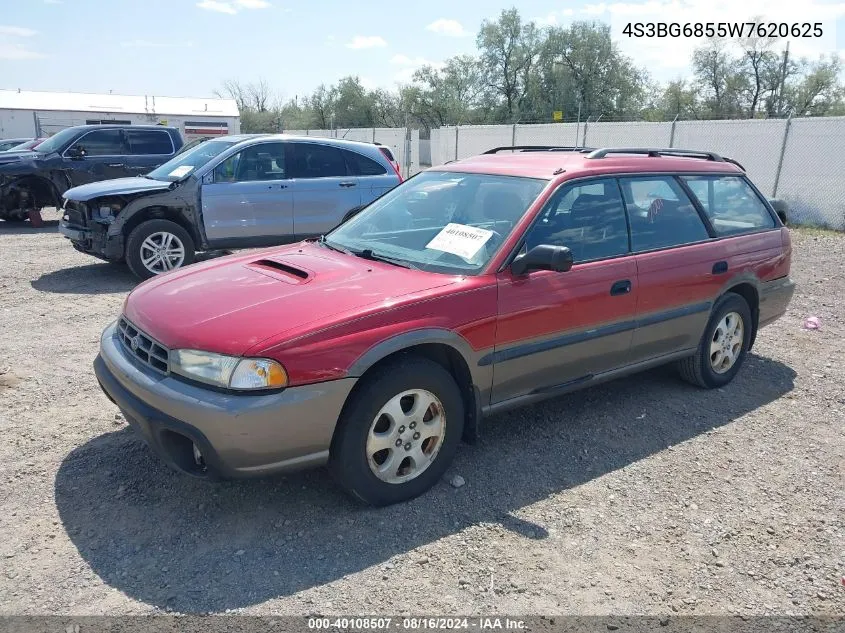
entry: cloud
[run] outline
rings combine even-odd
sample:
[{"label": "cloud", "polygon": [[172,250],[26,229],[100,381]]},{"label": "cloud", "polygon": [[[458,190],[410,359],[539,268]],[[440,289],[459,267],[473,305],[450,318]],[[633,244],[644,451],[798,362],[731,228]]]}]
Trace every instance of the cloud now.
[{"label": "cloud", "polygon": [[533,18],[533,21],[539,26],[557,26],[560,22],[559,18],[567,18],[574,15],[574,9],[565,9],[563,10],[550,12],[547,16]]},{"label": "cloud", "polygon": [[380,36],[365,36],[357,35],[347,44],[347,48],[359,50],[363,49],[380,48],[387,46],[387,42]]},{"label": "cloud", "polygon": [[0,59],[11,60],[20,60],[44,58],[44,54],[30,49],[19,42],[18,39],[33,37],[38,33],[35,30],[23,27],[4,25],[0,25]]},{"label": "cloud", "polygon": [[0,36],[25,37],[33,37],[37,32],[28,28],[12,26],[0,25]]},{"label": "cloud", "polygon": [[141,39],[135,39],[121,42],[121,46],[125,48],[190,48],[195,44],[191,41],[160,41]]},{"label": "cloud", "polygon": [[414,73],[420,68],[424,66],[431,66],[438,69],[444,67],[446,63],[429,60],[423,57],[416,57],[412,58],[403,54],[396,54],[390,60],[390,64],[401,67],[393,76],[394,80],[403,83],[412,82]]},{"label": "cloud", "polygon": [[237,9],[228,2],[222,2],[215,0],[203,0],[195,6],[206,10],[233,15],[237,13]]},{"label": "cloud", "polygon": [[426,30],[442,35],[454,37],[462,37],[468,34],[461,23],[452,19],[440,18],[426,26]]},{"label": "cloud", "polygon": [[261,9],[268,8],[272,5],[266,0],[233,0],[229,1],[211,0],[203,0],[195,5],[202,9],[225,14],[234,15],[238,13],[241,9]]}]

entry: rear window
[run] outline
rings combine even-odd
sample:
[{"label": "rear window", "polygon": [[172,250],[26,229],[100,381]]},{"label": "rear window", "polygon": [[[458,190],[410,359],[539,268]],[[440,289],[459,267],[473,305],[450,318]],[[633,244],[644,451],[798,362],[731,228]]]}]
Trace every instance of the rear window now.
[{"label": "rear window", "polygon": [[774,228],[775,221],[762,201],[744,178],[736,176],[694,176],[683,178],[705,210],[717,234],[722,235],[732,235]]},{"label": "rear window", "polygon": [[172,154],[174,150],[170,135],[166,131],[148,130],[127,130],[126,133],[128,138],[130,149],[130,153],[134,154],[147,155],[155,154],[159,155],[166,154]]}]

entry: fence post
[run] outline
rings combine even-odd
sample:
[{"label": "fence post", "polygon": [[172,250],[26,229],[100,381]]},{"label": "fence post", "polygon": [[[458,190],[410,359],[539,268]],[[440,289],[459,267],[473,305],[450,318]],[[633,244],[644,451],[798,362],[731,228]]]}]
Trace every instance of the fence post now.
[{"label": "fence post", "polygon": [[511,147],[516,146],[516,123],[512,124],[512,138]]},{"label": "fence post", "polygon": [[674,144],[675,132],[678,115],[676,115],[672,122],[671,127],[670,133],[669,148],[673,148]]},{"label": "fence post", "polygon": [[581,146],[582,148],[586,147],[587,132],[589,121],[589,116],[586,121],[585,121],[582,140]]},{"label": "fence post", "polygon": [[39,119],[37,113],[33,111],[33,116],[35,131],[35,138],[42,138],[42,132]]},{"label": "fence post", "polygon": [[456,126],[455,131],[455,155],[454,159],[457,160],[458,158],[458,148],[459,130],[459,126]]},{"label": "fence post", "polygon": [[785,154],[789,133],[791,126],[792,113],[791,111],[786,123],[778,164],[773,187],[772,197],[777,198],[777,192]]},{"label": "fence post", "polygon": [[376,129],[374,126],[372,129],[372,143],[375,144],[376,140]]}]

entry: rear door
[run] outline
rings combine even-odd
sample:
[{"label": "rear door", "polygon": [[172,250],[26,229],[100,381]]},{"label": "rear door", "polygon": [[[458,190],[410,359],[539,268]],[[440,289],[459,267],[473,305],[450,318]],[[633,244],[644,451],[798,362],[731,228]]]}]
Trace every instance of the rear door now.
[{"label": "rear door", "polygon": [[[128,149],[125,135],[123,130],[119,128],[105,128],[90,131],[84,134],[64,152],[63,163],[73,186],[99,181],[123,177],[130,175],[127,167]],[[84,152],[84,156],[74,155],[73,150]]]},{"label": "rear door", "polygon": [[724,245],[713,241],[708,221],[699,212],[676,177],[669,175],[646,175],[619,179],[630,220],[632,249],[635,254],[640,289],[637,307],[637,324],[632,343],[633,362],[646,361],[696,347],[707,323],[714,299],[727,279],[728,265],[725,259]]},{"label": "rear door", "polygon": [[346,158],[349,173],[357,176],[361,195],[360,204],[364,205],[368,204],[399,184],[399,179],[393,169],[382,164],[374,159],[354,150],[341,150]]},{"label": "rear door", "polygon": [[293,240],[293,195],[287,169],[286,142],[264,142],[249,146],[222,161],[213,171],[213,182],[203,182],[201,192],[203,222],[208,240],[216,247],[241,247],[271,245],[289,242]]},{"label": "rear door", "polygon": [[171,135],[166,130],[134,129],[125,129],[129,152],[126,163],[128,173],[132,175],[143,175],[167,161],[175,154],[175,149]]},{"label": "rear door", "polygon": [[291,149],[290,153],[294,212],[293,216],[294,232],[297,239],[323,234],[336,226],[347,212],[361,204],[361,190],[358,177],[349,173],[347,162],[342,150],[335,146],[318,142],[290,142]]}]

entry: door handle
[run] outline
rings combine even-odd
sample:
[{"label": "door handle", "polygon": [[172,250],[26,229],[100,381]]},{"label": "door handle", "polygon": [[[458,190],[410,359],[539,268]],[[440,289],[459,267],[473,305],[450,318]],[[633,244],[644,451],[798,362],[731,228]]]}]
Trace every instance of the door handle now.
[{"label": "door handle", "polygon": [[[278,185],[279,190],[280,189],[284,189],[287,188],[287,185]],[[272,189],[275,187],[272,185],[268,185],[268,189]]]},{"label": "door handle", "polygon": [[122,163],[111,163],[106,166],[110,167],[115,168],[121,167],[124,167],[124,164]]},{"label": "door handle", "polygon": [[340,188],[341,187],[346,187],[344,188],[352,187],[356,186],[357,183],[353,182],[343,182],[339,183]]},{"label": "door handle", "polygon": [[613,296],[628,294],[632,290],[632,285],[630,280],[622,280],[614,283],[611,288],[610,293]]},{"label": "door handle", "polygon": [[725,261],[719,261],[714,264],[712,268],[712,274],[725,274],[728,270],[728,263]]}]

